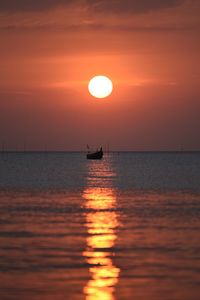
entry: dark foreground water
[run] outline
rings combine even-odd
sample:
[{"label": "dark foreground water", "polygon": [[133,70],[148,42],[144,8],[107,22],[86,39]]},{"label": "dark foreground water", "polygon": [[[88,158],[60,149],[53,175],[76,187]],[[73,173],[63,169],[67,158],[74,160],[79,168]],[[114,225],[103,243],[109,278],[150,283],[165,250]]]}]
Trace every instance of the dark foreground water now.
[{"label": "dark foreground water", "polygon": [[98,300],[199,300],[200,289],[200,153],[118,153],[108,155],[101,161],[86,161],[84,153],[1,153],[0,158],[0,300],[71,300],[75,299]]}]

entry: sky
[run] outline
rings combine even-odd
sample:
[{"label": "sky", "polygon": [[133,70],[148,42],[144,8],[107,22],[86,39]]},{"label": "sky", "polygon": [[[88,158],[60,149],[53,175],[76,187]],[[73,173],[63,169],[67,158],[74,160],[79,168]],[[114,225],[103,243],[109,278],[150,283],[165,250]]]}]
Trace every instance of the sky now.
[{"label": "sky", "polygon": [[[139,151],[200,150],[199,130],[200,126],[200,5],[200,0],[87,0],[0,0],[0,150],[16,150],[85,151],[87,143],[95,148],[109,144],[110,150]],[[107,98],[97,100],[88,93],[88,82],[94,75],[106,75],[112,80],[114,88],[112,94]]]}]

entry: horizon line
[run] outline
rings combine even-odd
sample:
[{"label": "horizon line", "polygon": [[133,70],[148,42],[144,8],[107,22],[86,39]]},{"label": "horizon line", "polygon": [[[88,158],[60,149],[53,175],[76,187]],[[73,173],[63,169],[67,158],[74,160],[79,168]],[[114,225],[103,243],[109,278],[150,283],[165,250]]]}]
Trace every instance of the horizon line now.
[{"label": "horizon line", "polygon": [[[105,151],[103,152],[107,154],[112,153],[157,153],[176,153],[174,152],[180,153],[199,152],[200,152],[200,150],[177,150],[173,149],[175,150],[115,150]],[[0,154],[7,153],[87,153],[87,150],[0,150]]]}]

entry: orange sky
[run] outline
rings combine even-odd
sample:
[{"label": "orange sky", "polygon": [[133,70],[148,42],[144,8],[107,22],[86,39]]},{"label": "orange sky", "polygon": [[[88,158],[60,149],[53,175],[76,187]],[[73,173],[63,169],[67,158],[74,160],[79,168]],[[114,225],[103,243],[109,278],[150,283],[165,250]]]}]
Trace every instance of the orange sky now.
[{"label": "orange sky", "polygon": [[[61,0],[57,1],[45,0],[38,1],[28,0],[2,0],[0,4],[0,143],[7,149],[13,150],[26,148],[28,150],[85,150],[85,144],[97,145],[109,143],[112,150],[200,150],[199,130],[200,126],[199,114],[200,104],[200,59],[199,55],[200,51],[199,33],[200,29],[200,2],[196,0],[154,0],[150,1],[118,0]],[[112,79],[114,86],[113,94],[108,99],[96,100],[89,95],[87,85],[91,77],[102,73]]]}]

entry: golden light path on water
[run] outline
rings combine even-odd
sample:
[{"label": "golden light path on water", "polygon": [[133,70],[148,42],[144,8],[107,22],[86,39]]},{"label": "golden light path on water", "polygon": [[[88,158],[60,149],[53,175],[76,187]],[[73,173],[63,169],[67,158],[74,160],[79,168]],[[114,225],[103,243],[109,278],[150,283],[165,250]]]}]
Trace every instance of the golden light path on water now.
[{"label": "golden light path on water", "polygon": [[[116,230],[119,225],[117,213],[113,210],[116,206],[116,197],[113,189],[110,187],[101,188],[97,187],[91,187],[89,181],[88,183],[89,187],[85,189],[83,196],[85,200],[85,206],[88,210],[86,217],[86,224],[88,235],[86,242],[87,242],[87,248],[83,254],[90,266],[89,270],[91,277],[87,284],[84,288],[84,292],[86,296],[86,300],[114,300],[115,298],[114,294],[116,285],[119,277],[120,269],[113,264],[113,252],[112,248],[114,247],[117,237]],[[109,177],[111,173],[108,168],[105,162],[101,162],[100,169],[95,167],[95,162],[92,162],[89,168],[89,174],[92,173],[93,183],[96,174],[96,178],[107,176]],[[90,182],[90,176],[88,178]]]}]

